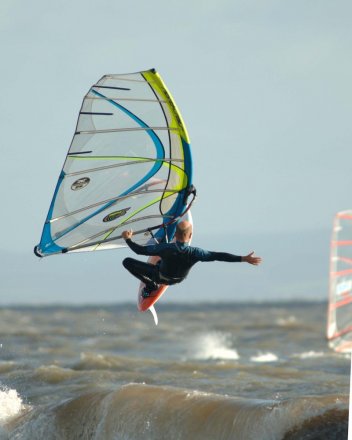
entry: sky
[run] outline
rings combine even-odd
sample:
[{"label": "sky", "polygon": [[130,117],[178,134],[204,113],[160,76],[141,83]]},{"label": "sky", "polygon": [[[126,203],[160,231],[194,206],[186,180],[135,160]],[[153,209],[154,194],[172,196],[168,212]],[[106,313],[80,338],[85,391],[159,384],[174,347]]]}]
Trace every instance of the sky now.
[{"label": "sky", "polygon": [[194,242],[199,246],[241,254],[254,249],[265,260],[260,268],[219,264],[197,266],[184,284],[176,287],[166,300],[203,300],[325,298],[330,234],[334,213],[352,207],[350,192],[351,174],[352,48],[351,1],[311,0],[232,0],[167,2],[160,0],[126,2],[109,0],[90,1],[2,0],[0,4],[0,33],[2,98],[0,102],[1,158],[0,186],[2,239],[0,245],[1,276],[0,303],[103,302],[135,300],[138,284],[121,268],[121,260],[131,253],[127,250],[46,258],[38,262],[31,251],[39,240],[54,188],[73,135],[82,99],[93,83],[107,73],[124,73],[156,68],[172,93],[183,116],[191,139],[194,164],[194,183],[199,193],[193,211],[195,226]]}]

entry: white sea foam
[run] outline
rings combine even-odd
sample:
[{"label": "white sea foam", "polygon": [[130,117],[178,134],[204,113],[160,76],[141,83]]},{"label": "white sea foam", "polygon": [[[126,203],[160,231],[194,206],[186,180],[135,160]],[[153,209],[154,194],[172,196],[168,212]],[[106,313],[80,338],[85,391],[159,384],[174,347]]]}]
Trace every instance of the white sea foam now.
[{"label": "white sea foam", "polygon": [[273,353],[268,352],[266,353],[260,353],[256,356],[251,357],[250,360],[253,362],[263,363],[270,362],[274,362],[278,361],[278,356]]},{"label": "white sea foam", "polygon": [[16,390],[10,389],[4,389],[0,391],[0,424],[3,424],[13,417],[19,414],[25,407],[21,398],[18,394]]},{"label": "white sea foam", "polygon": [[284,318],[278,318],[276,321],[277,325],[282,326],[288,326],[293,325],[297,323],[297,319],[295,316],[291,315],[291,316]]},{"label": "white sea foam", "polygon": [[214,332],[199,336],[198,336],[194,342],[195,347],[192,350],[193,353],[192,356],[197,359],[237,360],[239,359],[239,355],[235,349],[231,347],[230,335],[224,333],[218,332]]},{"label": "white sea foam", "polygon": [[324,357],[326,353],[322,352],[308,351],[310,352],[306,352],[295,354],[292,356],[300,359],[304,359],[315,358]]}]

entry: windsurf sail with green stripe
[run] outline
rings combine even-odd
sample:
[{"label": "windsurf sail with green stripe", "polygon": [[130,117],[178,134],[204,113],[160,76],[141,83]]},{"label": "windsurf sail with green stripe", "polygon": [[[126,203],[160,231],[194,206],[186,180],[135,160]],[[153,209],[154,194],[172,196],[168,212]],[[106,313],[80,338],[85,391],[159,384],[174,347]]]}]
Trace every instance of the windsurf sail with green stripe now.
[{"label": "windsurf sail with green stripe", "polygon": [[196,194],[192,183],[192,160],[189,137],[179,110],[159,74],[153,69],[137,73],[105,75],[91,87],[83,100],[74,135],[55,189],[43,230],[40,242],[35,248],[35,255],[42,257],[60,253],[111,249],[125,246],[121,233],[127,229],[133,229],[135,240],[141,244],[147,243],[152,235],[158,240],[172,239],[177,221],[189,208]]}]

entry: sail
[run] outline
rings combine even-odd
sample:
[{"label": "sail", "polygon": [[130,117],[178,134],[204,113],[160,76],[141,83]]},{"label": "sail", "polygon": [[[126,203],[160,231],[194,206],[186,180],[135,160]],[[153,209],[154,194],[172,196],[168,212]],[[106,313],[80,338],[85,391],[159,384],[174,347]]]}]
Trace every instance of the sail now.
[{"label": "sail", "polygon": [[329,300],[328,311],[327,336],[330,341],[331,346],[337,351],[342,352],[348,352],[352,351],[352,210],[337,213],[334,220],[333,230],[331,243],[330,270]]},{"label": "sail", "polygon": [[79,114],[76,129],[58,181],[44,226],[40,242],[34,250],[39,257],[60,253],[109,249],[125,246],[121,236],[122,230],[133,229],[135,240],[141,244],[147,243],[152,236],[159,240],[171,239],[175,229],[175,222],[189,206],[188,196],[192,191],[192,161],[189,138],[179,110],[159,74],[154,69],[137,73],[105,75],[91,87],[84,98]]}]

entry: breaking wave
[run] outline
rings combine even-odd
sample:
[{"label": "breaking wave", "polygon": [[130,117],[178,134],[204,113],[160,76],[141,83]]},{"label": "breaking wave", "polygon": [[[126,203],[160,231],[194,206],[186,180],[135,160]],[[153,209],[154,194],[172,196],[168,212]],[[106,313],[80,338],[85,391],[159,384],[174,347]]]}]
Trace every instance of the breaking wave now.
[{"label": "breaking wave", "polygon": [[238,360],[239,356],[237,350],[231,347],[231,342],[230,335],[226,333],[218,332],[210,332],[212,333],[203,334],[198,336],[194,338],[190,352],[189,357],[200,360]]},{"label": "breaking wave", "polygon": [[[4,426],[7,430],[8,437],[1,437],[17,440],[70,440],[74,439],[97,440],[138,440],[142,439],[155,440],[170,439],[181,440],[295,440],[304,438],[315,439],[340,439],[347,435],[348,414],[347,407],[347,400],[342,402],[335,396],[300,398],[284,401],[275,401],[245,399],[170,387],[153,386],[141,384],[128,384],[116,390],[97,390],[52,406],[33,408]],[[21,411],[21,401],[13,394],[9,401],[18,406],[13,407],[12,416]]]}]

